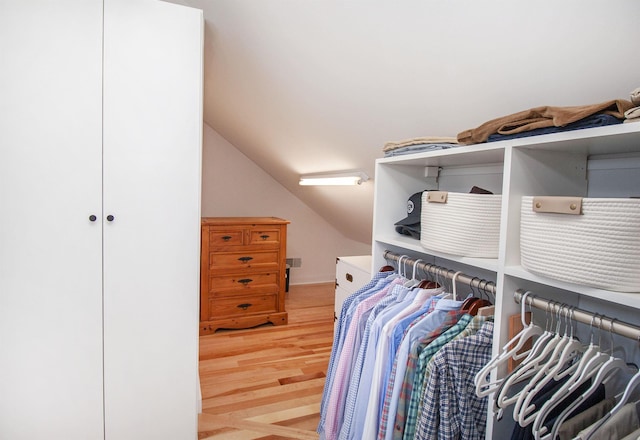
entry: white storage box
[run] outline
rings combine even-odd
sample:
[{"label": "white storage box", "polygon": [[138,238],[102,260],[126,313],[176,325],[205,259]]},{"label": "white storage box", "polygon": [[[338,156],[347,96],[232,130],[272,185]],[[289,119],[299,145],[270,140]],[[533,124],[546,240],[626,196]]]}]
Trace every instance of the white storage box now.
[{"label": "white storage box", "polygon": [[423,193],[421,216],[421,226],[420,243],[426,249],[460,256],[484,258],[497,258],[499,237],[502,196],[489,194],[457,193],[440,191],[429,191]]},{"label": "white storage box", "polygon": [[640,199],[605,198],[534,197],[526,196],[522,198],[521,213],[521,265],[532,273],[563,281],[620,292],[640,292]]}]

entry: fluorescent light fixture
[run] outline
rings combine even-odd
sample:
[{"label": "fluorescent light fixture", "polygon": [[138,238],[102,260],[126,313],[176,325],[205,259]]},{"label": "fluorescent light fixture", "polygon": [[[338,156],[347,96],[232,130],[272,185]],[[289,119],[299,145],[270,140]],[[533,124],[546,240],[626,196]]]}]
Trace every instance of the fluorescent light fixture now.
[{"label": "fluorescent light fixture", "polygon": [[351,172],[321,173],[316,174],[304,175],[300,177],[299,184],[303,186],[320,185],[358,185],[365,181],[369,180],[369,178],[363,171],[353,171]]}]

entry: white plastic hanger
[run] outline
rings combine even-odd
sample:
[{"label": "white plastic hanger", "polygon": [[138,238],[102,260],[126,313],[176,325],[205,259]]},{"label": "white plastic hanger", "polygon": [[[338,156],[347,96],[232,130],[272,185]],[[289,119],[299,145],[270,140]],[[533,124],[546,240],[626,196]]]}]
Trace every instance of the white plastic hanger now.
[{"label": "white plastic hanger", "polygon": [[[526,357],[517,369],[511,375],[506,378],[505,385],[500,391],[498,398],[497,405],[501,408],[505,408],[510,405],[518,402],[521,392],[515,393],[512,397],[508,397],[508,392],[512,386],[532,377],[539,371],[549,358],[553,352],[557,344],[561,341],[562,337],[559,332],[561,323],[560,316],[560,312],[561,308],[558,308],[556,327],[555,331],[547,330],[542,336],[544,339],[544,343],[537,344],[534,355]],[[518,416],[517,411],[519,408],[514,408],[514,420],[518,421]]]},{"label": "white plastic hanger", "polygon": [[[398,267],[397,272],[399,276],[403,278],[405,283],[408,281],[406,266],[406,261],[410,257],[406,255],[401,255],[398,259]],[[396,299],[397,301],[401,301],[407,293],[406,289],[401,290]]]},{"label": "white plastic hanger", "polygon": [[410,278],[404,283],[404,287],[408,288],[412,288],[418,285],[418,284],[422,281],[417,279],[416,275],[417,265],[418,267],[418,262],[425,261],[421,259],[417,259],[414,263],[411,280]]},{"label": "white plastic hanger", "polygon": [[[565,327],[565,335],[555,348],[549,359],[536,374],[520,395],[516,404],[516,408],[518,408],[518,423],[524,427],[534,422],[537,417],[540,408],[536,408],[531,402],[540,392],[544,386],[553,380],[557,381],[573,373],[577,370],[578,364],[576,363],[569,365],[572,360],[584,350],[583,344],[573,336],[572,313],[570,307],[567,311],[569,315],[569,320]],[[567,327],[571,329],[570,334],[567,330]]]},{"label": "white plastic hanger", "polygon": [[406,262],[409,258],[409,256],[405,255],[401,255],[398,260],[398,274],[404,278],[407,279],[406,272]]},{"label": "white plastic hanger", "polygon": [[452,278],[452,286],[453,300],[455,301],[459,300],[457,298],[457,279],[458,275],[462,273],[461,271],[456,271],[458,272],[455,272]]},{"label": "white plastic hanger", "polygon": [[527,341],[534,337],[543,333],[543,329],[533,323],[533,318],[527,325],[526,318],[526,301],[531,292],[528,291],[523,294],[521,301],[521,320],[523,328],[520,332],[504,345],[501,352],[488,363],[475,375],[474,380],[476,388],[476,393],[479,397],[483,397],[493,393],[498,389],[505,378],[489,381],[488,379],[492,371],[505,364],[511,359],[520,359],[526,357],[531,350],[522,353],[518,353]]},{"label": "white plastic hanger", "polygon": [[529,379],[525,386],[517,395],[513,412],[513,419],[522,425],[520,426],[527,426],[522,420],[524,416],[520,413],[526,398],[530,396],[531,391],[537,384],[539,379],[544,377],[548,367],[554,366],[556,360],[567,341],[568,337],[567,328],[567,322],[565,319],[565,332],[562,336],[560,332],[561,326],[561,316],[565,310],[564,305],[558,311],[558,319],[556,327],[556,334],[549,342],[542,351],[539,357],[533,358],[522,368],[529,373]]},{"label": "white plastic hanger", "polygon": [[[532,430],[535,440],[551,440],[555,438],[560,425],[556,422],[550,432],[545,425],[546,419],[553,409],[563,402],[567,396],[571,394],[570,388],[575,385],[574,389],[580,386],[594,375],[598,368],[608,356],[600,350],[601,331],[599,335],[598,345],[594,343],[593,324],[600,314],[594,314],[590,326],[590,341],[579,360],[575,372],[568,379],[554,394],[551,398],[544,403],[534,420]],[[593,374],[587,373],[593,370]],[[596,359],[595,364],[591,361]]]}]

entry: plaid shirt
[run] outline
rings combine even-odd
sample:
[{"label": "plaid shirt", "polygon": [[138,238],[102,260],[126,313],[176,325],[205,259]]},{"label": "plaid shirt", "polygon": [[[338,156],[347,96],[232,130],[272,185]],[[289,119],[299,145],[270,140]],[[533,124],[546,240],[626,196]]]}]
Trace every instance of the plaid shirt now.
[{"label": "plaid shirt", "polygon": [[[402,432],[404,428],[404,414],[405,402],[411,394],[411,390],[412,382],[407,385],[406,377],[414,377],[417,355],[414,348],[423,341],[430,341],[436,338],[458,321],[463,314],[461,310],[450,310],[446,314],[442,323],[439,327],[432,331],[425,334],[413,344],[409,351],[409,354],[406,360],[406,367],[401,386],[396,409],[395,414],[390,413],[391,402],[393,398],[393,394],[398,366],[398,358],[394,362],[389,383],[385,391],[381,420],[378,435],[378,439],[391,438],[402,438]],[[389,421],[393,421],[394,425],[389,425]]]},{"label": "plaid shirt", "polygon": [[476,335],[450,342],[443,347],[434,355],[429,378],[424,391],[422,412],[416,428],[415,438],[447,440],[451,439],[474,440],[483,440],[485,436],[488,397],[480,398],[475,394],[474,376],[491,358],[491,352],[493,332],[493,322],[486,322]]},{"label": "plaid shirt", "polygon": [[482,316],[478,315],[474,316],[470,323],[468,324],[462,332],[453,339],[454,341],[462,338],[475,335],[484,325],[485,322],[494,320],[494,315],[488,316]]},{"label": "plaid shirt", "polygon": [[418,414],[421,407],[420,397],[423,389],[423,380],[425,373],[425,369],[428,359],[429,359],[456,336],[461,333],[472,320],[473,316],[466,314],[459,319],[457,323],[441,335],[431,342],[427,344],[421,344],[418,348],[418,357],[416,369],[416,373],[413,379],[412,391],[407,412],[403,437],[413,439],[416,427],[416,421],[419,419]]},{"label": "plaid shirt", "polygon": [[[433,361],[433,355],[435,352],[430,355],[425,354],[423,359],[422,355],[419,360],[419,371],[424,376],[420,379],[419,386],[419,391],[416,397],[418,400],[417,408],[423,408],[423,395],[424,387],[429,379],[431,365]],[[466,337],[474,335],[479,331],[487,320],[493,321],[493,317],[475,316],[464,329],[464,330],[451,340],[454,341]],[[418,413],[417,418],[421,417]]]}]

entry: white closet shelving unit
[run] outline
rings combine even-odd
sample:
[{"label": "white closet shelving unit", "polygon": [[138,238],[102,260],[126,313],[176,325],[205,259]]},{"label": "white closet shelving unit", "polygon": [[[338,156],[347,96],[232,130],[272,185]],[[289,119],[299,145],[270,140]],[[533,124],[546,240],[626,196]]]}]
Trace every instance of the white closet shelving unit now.
[{"label": "white closet shelving unit", "polygon": [[[623,197],[640,196],[640,124],[631,123],[466,146],[445,150],[377,159],[376,172],[372,251],[374,272],[386,264],[383,251],[388,250],[496,282],[496,315],[493,353],[497,354],[508,339],[508,316],[520,312],[513,296],[517,288],[531,290],[543,297],[565,302],[587,310],[596,311],[639,326],[640,294],[615,292],[557,281],[530,273],[520,266],[520,219],[521,197],[527,195],[602,197]],[[499,255],[498,259],[477,259],[432,252],[422,247],[419,241],[399,234],[394,229],[394,223],[406,216],[406,200],[415,192],[430,189],[467,193],[474,184],[503,196],[502,203]],[[497,421],[489,414],[486,438],[508,438],[513,422],[508,420]],[[630,355],[637,357],[637,350]]]}]

